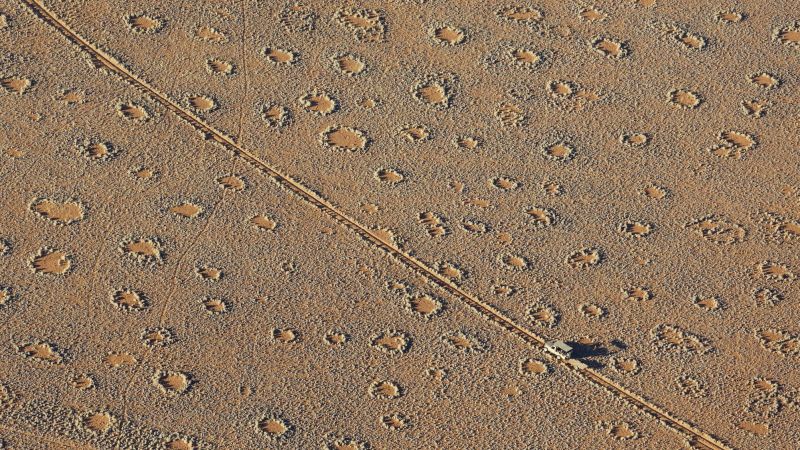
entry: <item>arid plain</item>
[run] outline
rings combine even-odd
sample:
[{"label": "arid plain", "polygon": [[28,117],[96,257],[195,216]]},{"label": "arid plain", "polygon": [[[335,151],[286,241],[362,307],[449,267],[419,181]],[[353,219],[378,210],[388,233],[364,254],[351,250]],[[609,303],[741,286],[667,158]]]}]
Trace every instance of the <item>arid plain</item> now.
[{"label": "arid plain", "polygon": [[[0,0],[0,448],[207,449],[787,449],[800,447],[800,286],[800,79],[800,4],[794,1],[731,1],[649,0],[530,2],[391,0],[380,2],[276,1]],[[560,359],[542,348],[556,339],[573,347],[572,359]]]}]

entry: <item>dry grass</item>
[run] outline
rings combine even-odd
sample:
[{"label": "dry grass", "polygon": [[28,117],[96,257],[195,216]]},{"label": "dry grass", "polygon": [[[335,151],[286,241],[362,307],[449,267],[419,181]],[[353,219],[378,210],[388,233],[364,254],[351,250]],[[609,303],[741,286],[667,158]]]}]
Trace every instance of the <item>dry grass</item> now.
[{"label": "dry grass", "polygon": [[[0,4],[0,106],[4,113],[0,131],[0,207],[7,218],[0,226],[0,312],[7,344],[0,348],[0,437],[8,446],[118,448],[673,448],[713,444],[741,448],[790,448],[798,415],[799,313],[800,165],[794,68],[800,46],[800,24],[782,2],[738,2],[734,10],[688,1],[506,3],[393,0],[369,6],[344,7],[328,2],[206,3],[187,9],[144,1],[44,2],[51,12],[27,0]],[[540,351],[544,339],[569,341],[589,370],[576,369]]]}]

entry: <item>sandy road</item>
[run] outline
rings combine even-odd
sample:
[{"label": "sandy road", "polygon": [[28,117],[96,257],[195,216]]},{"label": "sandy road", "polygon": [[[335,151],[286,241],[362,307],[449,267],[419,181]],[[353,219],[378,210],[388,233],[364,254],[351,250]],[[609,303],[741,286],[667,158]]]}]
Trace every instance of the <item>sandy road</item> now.
[{"label": "sandy road", "polygon": [[[387,252],[404,265],[425,277],[433,283],[466,303],[486,318],[538,348],[542,348],[547,340],[545,336],[540,335],[518,324],[492,306],[463,289],[393,243],[383,238],[338,208],[318,193],[289,176],[241,146],[232,138],[216,129],[129,70],[122,64],[73,30],[69,25],[59,18],[39,0],[21,0],[35,15],[54,28],[88,55],[98,68],[105,69],[117,75],[129,84],[183,119],[208,139],[213,140],[242,158],[283,186],[318,208],[367,241]],[[622,399],[688,438],[691,444],[697,448],[718,449],[729,449],[729,446],[687,422],[680,419],[625,387],[590,368],[583,368],[544,352],[550,357],[580,377],[604,388],[610,393]]]}]

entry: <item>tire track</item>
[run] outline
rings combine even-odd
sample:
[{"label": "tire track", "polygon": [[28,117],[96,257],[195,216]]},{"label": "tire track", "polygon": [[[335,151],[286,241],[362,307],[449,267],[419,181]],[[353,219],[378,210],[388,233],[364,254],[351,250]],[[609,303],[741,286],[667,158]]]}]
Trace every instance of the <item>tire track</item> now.
[{"label": "tire track", "polygon": [[[97,68],[107,70],[119,76],[129,84],[187,122],[194,128],[204,134],[205,138],[216,142],[245,160],[281,185],[324,212],[371,244],[385,251],[406,266],[461,300],[491,321],[536,347],[542,349],[547,341],[546,337],[519,325],[513,320],[489,304],[463,289],[393,243],[383,238],[335,206],[321,195],[270,164],[243,147],[234,140],[177,103],[132,72],[121,63],[80,35],[43,5],[42,0],[21,0],[35,15],[54,28],[88,55]],[[626,401],[638,409],[656,418],[663,424],[687,437],[691,444],[699,448],[716,449],[729,449],[729,446],[687,422],[677,418],[670,413],[591,368],[582,367],[573,360],[562,360],[545,352],[549,357],[588,381],[604,388],[610,393]]]}]

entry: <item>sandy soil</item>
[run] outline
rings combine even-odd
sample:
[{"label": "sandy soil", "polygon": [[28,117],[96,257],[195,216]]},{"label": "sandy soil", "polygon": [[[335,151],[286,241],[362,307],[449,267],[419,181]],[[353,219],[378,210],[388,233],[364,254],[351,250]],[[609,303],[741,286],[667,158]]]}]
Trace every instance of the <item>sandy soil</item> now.
[{"label": "sandy soil", "polygon": [[[0,312],[6,344],[0,346],[0,441],[10,448],[329,448],[333,449],[468,448],[792,448],[797,447],[800,267],[800,147],[797,66],[800,49],[800,18],[793,3],[739,1],[724,5],[666,0],[518,3],[391,0],[383,2],[205,2],[189,7],[149,1],[0,1],[0,211]],[[542,351],[542,340],[568,341],[586,370]]]}]

